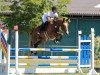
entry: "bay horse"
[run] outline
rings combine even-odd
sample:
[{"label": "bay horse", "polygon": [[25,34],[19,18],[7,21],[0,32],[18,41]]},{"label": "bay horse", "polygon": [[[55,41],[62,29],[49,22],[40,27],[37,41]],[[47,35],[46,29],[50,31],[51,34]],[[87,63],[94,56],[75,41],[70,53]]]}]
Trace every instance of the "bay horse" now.
[{"label": "bay horse", "polygon": [[[62,18],[58,18],[58,19],[50,21],[49,20],[47,27],[46,25],[46,30],[44,31],[39,31],[41,30],[41,26],[39,26],[33,30],[31,34],[32,34],[32,42],[31,40],[32,47],[37,48],[39,44],[47,41],[48,40],[60,40],[60,39],[65,31],[66,34],[69,34],[68,27],[68,19]],[[39,33],[39,34],[38,35],[38,33]]]}]

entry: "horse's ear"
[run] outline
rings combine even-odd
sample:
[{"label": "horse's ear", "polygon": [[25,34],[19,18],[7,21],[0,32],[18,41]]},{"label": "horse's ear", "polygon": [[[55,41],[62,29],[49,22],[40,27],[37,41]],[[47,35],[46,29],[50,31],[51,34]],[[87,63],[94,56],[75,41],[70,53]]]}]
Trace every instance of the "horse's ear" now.
[{"label": "horse's ear", "polygon": [[71,22],[70,18],[69,20],[68,18],[68,22]]}]

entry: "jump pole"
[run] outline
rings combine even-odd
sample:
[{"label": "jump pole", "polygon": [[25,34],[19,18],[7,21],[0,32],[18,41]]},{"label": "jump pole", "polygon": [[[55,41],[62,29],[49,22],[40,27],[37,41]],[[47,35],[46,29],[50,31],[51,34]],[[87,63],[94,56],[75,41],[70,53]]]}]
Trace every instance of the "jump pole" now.
[{"label": "jump pole", "polygon": [[10,50],[11,46],[9,44],[8,47],[8,55],[7,66],[7,75],[11,74],[10,73]]},{"label": "jump pole", "polygon": [[16,25],[14,26],[15,34],[15,54],[16,56],[15,61],[16,61],[15,64],[15,69],[17,74],[22,75],[18,69],[18,25]]},{"label": "jump pole", "polygon": [[[3,31],[6,42],[8,37],[7,33],[7,29],[4,29]],[[5,55],[4,58],[4,63],[8,62],[7,61]]]},{"label": "jump pole", "polygon": [[89,71],[89,75],[95,75],[93,74],[97,75],[98,73],[95,71],[94,66],[94,35],[95,37],[94,31],[95,33],[94,28],[91,28],[91,70]]},{"label": "jump pole", "polygon": [[2,53],[1,42],[1,32],[2,30],[1,29],[2,25],[0,23],[0,63],[2,63]]},{"label": "jump pole", "polygon": [[80,66],[80,58],[81,46],[81,40],[80,42],[81,38],[82,31],[78,31],[78,49],[80,49],[78,52],[78,60],[77,58],[78,62],[78,67],[79,73],[83,73]]}]

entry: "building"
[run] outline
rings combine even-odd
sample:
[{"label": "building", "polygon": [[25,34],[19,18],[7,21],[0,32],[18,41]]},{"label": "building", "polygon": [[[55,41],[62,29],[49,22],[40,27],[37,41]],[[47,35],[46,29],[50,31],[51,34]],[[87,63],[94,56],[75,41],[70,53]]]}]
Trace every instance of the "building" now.
[{"label": "building", "polygon": [[0,15],[7,15],[11,14],[11,11],[9,11],[9,7],[7,6],[11,5],[11,1],[14,1],[12,0],[0,0]]},{"label": "building", "polygon": [[[83,32],[83,34],[89,34],[90,33],[90,29],[93,28],[95,29],[95,36],[100,36],[100,0],[71,0],[71,2],[72,3],[68,4],[68,13],[65,15],[71,19],[71,20],[69,28],[70,35],[69,36],[66,40],[69,39],[67,40],[71,40],[67,42],[72,42],[74,40],[78,38],[76,37],[78,32],[78,30],[82,30]],[[70,45],[72,44],[70,43],[69,43]],[[73,43],[74,45],[76,44],[74,43]],[[77,40],[76,41],[77,43]]]},{"label": "building", "polygon": [[91,27],[95,28],[96,33],[96,37],[98,35],[100,35],[99,30],[100,24],[99,26],[100,16],[100,0],[81,0],[83,1],[79,0],[72,0],[71,4],[68,5],[68,9],[70,11],[65,15],[69,17],[70,17],[70,18],[73,24],[73,20],[75,22],[74,25],[76,25],[77,30],[83,30],[84,31],[85,29],[85,32],[89,32],[88,31]]}]

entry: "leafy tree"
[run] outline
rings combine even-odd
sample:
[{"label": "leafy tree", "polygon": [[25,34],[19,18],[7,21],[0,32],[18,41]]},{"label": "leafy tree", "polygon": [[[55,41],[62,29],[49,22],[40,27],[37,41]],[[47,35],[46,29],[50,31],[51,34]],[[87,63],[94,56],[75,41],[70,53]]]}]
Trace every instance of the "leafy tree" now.
[{"label": "leafy tree", "polygon": [[95,53],[95,58],[100,58],[100,36],[96,36],[94,40],[96,41],[94,41],[95,45],[95,51],[94,49]]},{"label": "leafy tree", "polygon": [[4,22],[8,25],[6,26],[10,29],[14,29],[13,28],[14,25],[18,25],[19,27],[19,31],[22,31],[27,33],[28,35],[29,40],[27,41],[30,41],[30,34],[33,29],[40,25],[41,25],[42,21],[41,18],[43,14],[44,13],[48,11],[50,11],[52,6],[56,5],[58,8],[59,15],[61,15],[67,13],[67,7],[66,5],[71,1],[69,0],[14,0],[16,1],[12,1],[12,5],[10,5],[10,10],[14,13],[10,14],[12,15],[8,17],[4,17]]}]

